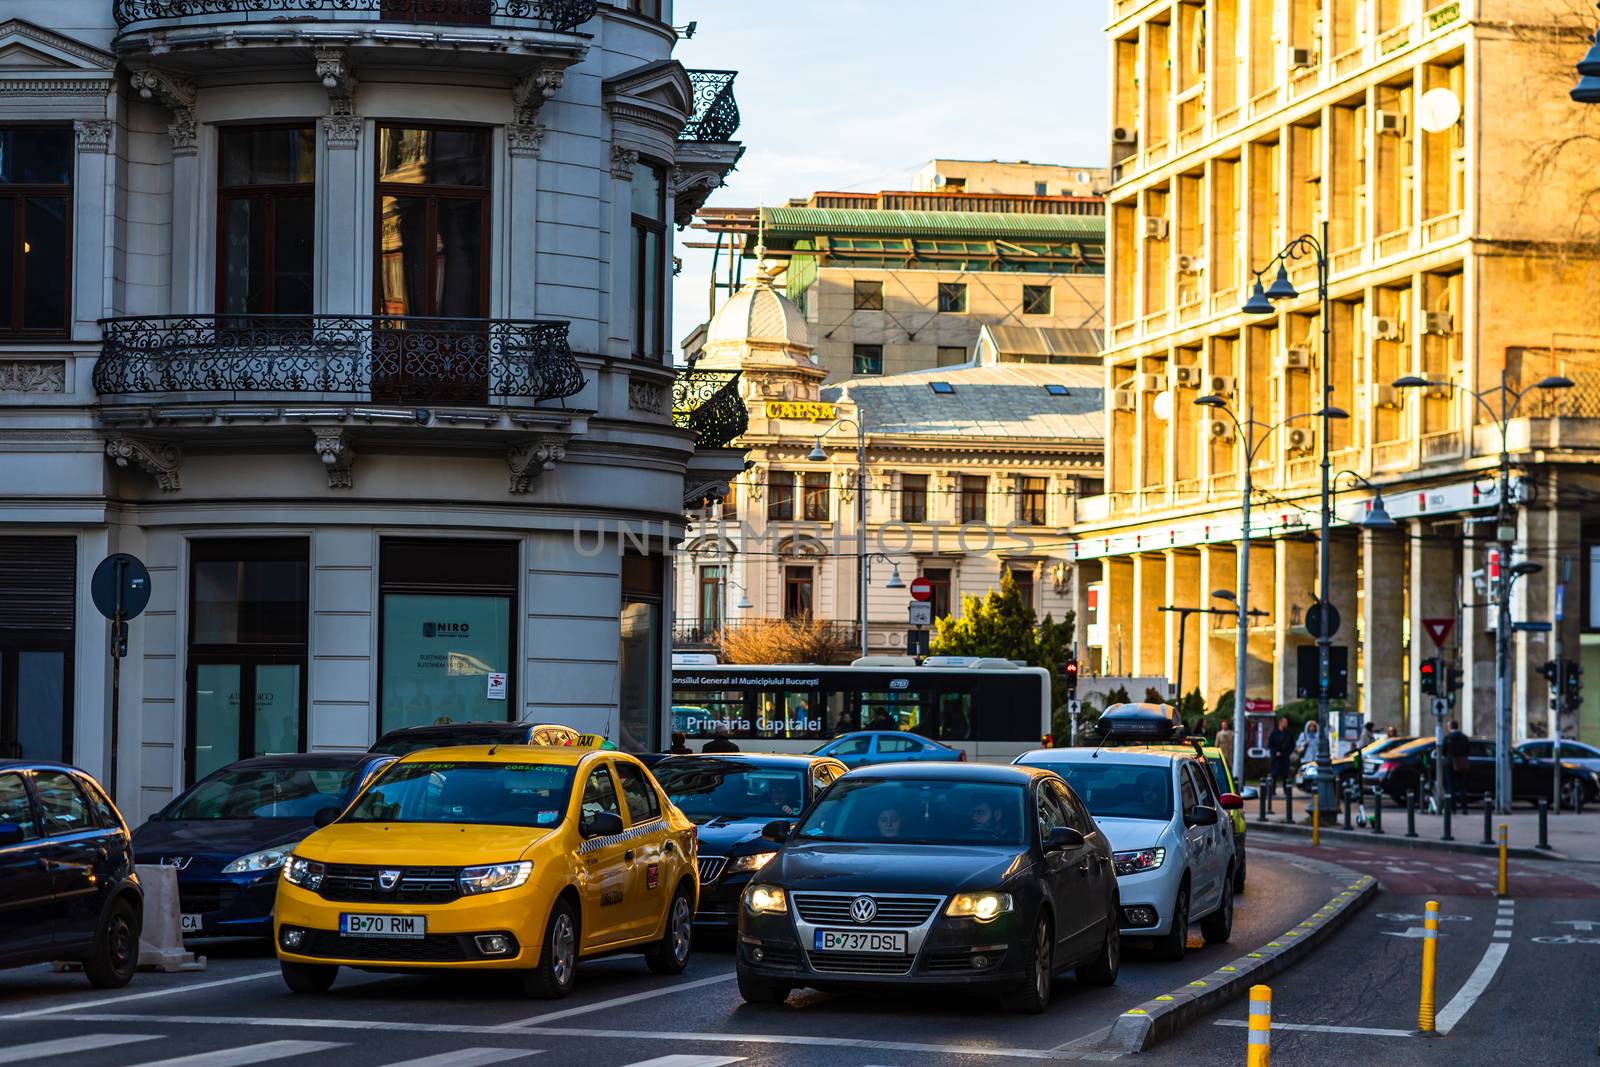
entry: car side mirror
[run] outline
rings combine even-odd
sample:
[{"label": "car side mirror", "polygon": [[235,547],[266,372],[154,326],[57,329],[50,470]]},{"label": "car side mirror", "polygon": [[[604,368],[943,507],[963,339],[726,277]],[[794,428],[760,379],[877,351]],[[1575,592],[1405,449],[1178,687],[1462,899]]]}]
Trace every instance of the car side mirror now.
[{"label": "car side mirror", "polygon": [[313,816],[313,824],[320,829],[333,823],[337,818],[340,812],[338,808],[330,806],[319,809]]},{"label": "car side mirror", "polygon": [[1044,842],[1044,851],[1049,852],[1065,851],[1082,847],[1085,843],[1085,836],[1075,828],[1062,826],[1051,829],[1046,836]]},{"label": "car side mirror", "polygon": [[761,837],[767,840],[781,843],[787,840],[793,828],[793,823],[786,820],[774,820],[765,825],[761,832]]},{"label": "car side mirror", "polygon": [[1260,793],[1256,786],[1245,786],[1240,791],[1239,795],[1245,801],[1255,801],[1259,799]]},{"label": "car side mirror", "polygon": [[1241,809],[1244,805],[1244,799],[1241,795],[1229,792],[1221,794],[1219,798],[1219,805],[1225,810],[1232,811]]},{"label": "car side mirror", "polygon": [[24,828],[20,824],[13,822],[0,822],[0,847],[18,844],[25,840]]},{"label": "car side mirror", "polygon": [[1217,809],[1209,806],[1197,805],[1185,815],[1184,820],[1185,826],[1210,826],[1218,823],[1219,817]]},{"label": "car side mirror", "polygon": [[580,827],[582,836],[589,838],[612,836],[621,834],[624,829],[621,817],[616,814],[608,812],[598,812],[583,820]]}]

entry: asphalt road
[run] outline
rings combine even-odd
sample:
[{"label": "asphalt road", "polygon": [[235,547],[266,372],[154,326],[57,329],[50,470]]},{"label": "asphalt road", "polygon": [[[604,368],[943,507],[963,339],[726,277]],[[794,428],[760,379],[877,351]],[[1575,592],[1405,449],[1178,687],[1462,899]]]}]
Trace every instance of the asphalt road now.
[{"label": "asphalt road", "polygon": [[582,1063],[587,1067],[709,1067],[740,1062],[755,1065],[950,1065],[1086,1058],[1071,1045],[1109,1025],[1122,1010],[1183,985],[1282,933],[1329,899],[1334,880],[1290,857],[1252,853],[1250,889],[1238,899],[1233,941],[1227,946],[1204,947],[1195,928],[1189,956],[1182,964],[1158,963],[1139,950],[1127,952],[1119,984],[1110,990],[1079,988],[1070,977],[1059,980],[1050,1010],[1036,1017],[1003,1014],[992,1000],[943,996],[891,998],[799,992],[780,1008],[744,1006],[734,985],[732,956],[726,947],[701,946],[685,975],[672,980],[650,976],[638,957],[603,960],[581,968],[577,993],[565,1001],[543,1002],[523,998],[514,983],[488,976],[388,977],[345,970],[331,993],[321,997],[292,996],[283,988],[275,963],[261,946],[210,943],[207,971],[180,975],[140,974],[127,989],[108,994],[91,990],[81,976],[36,968],[0,972],[0,1062],[79,1061],[87,1054],[98,1067],[172,1067],[172,1063],[210,1067],[298,1060],[352,1067],[459,1067],[515,1061],[540,1053],[540,1064]]}]

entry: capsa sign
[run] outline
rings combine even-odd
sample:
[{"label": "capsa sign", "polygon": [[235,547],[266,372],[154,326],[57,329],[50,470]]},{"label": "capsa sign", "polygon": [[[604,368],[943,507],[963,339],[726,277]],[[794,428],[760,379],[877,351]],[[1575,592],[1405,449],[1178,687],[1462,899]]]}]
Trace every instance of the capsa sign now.
[{"label": "capsa sign", "polygon": [[799,401],[768,401],[765,406],[767,418],[777,419],[802,419],[812,421],[830,421],[835,418],[836,406],[830,403]]}]

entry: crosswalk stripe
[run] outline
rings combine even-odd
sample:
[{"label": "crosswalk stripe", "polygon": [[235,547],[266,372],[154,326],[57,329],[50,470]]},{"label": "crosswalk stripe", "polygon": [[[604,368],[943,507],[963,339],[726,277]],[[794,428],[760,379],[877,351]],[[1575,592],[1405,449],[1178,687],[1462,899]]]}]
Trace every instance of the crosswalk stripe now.
[{"label": "crosswalk stripe", "polygon": [[207,1052],[143,1063],[136,1067],[236,1067],[344,1047],[341,1043],[310,1041],[282,1040]]},{"label": "crosswalk stripe", "polygon": [[12,1063],[27,1060],[87,1051],[155,1039],[162,1035],[118,1034],[89,1034],[78,1036],[14,1046],[4,1053],[5,1062]]},{"label": "crosswalk stripe", "polygon": [[624,1067],[718,1067],[743,1061],[746,1057],[731,1057],[684,1054],[674,1054],[636,1062]]},{"label": "crosswalk stripe", "polygon": [[385,1067],[481,1067],[537,1054],[543,1050],[482,1047],[474,1047],[390,1064]]}]

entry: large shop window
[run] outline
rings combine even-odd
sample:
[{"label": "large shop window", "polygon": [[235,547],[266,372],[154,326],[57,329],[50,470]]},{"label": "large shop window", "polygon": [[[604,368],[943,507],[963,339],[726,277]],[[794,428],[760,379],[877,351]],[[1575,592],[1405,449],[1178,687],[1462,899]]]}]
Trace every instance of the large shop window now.
[{"label": "large shop window", "polygon": [[306,673],[309,612],[308,540],[287,539],[195,540],[191,545],[189,620],[189,695],[186,736],[186,781],[192,782],[238,759],[304,751],[306,731]]},{"label": "large shop window", "polygon": [[635,165],[631,184],[632,222],[632,290],[635,319],[635,357],[662,361],[665,351],[664,341],[666,300],[664,270],[666,231],[666,190],[664,170],[657,166],[642,162]]},{"label": "large shop window", "polygon": [[509,721],[518,718],[514,657],[518,550],[516,542],[464,540],[385,539],[381,548],[381,685],[378,733],[409,726],[468,721]]},{"label": "large shop window", "polygon": [[621,635],[619,669],[620,693],[618,735],[613,739],[622,750],[634,752],[659,750],[663,634],[662,629],[664,574],[661,557],[624,554],[622,561]]},{"label": "large shop window", "polygon": [[54,126],[0,127],[0,341],[67,335],[70,325],[71,206],[75,142],[72,127]]},{"label": "large shop window", "polygon": [[76,540],[70,537],[0,537],[0,664],[0,758],[71,760],[72,756],[73,657],[75,616]]},{"label": "large shop window", "polygon": [[218,226],[217,310],[226,314],[310,314],[313,304],[315,137],[311,126],[226,128],[221,131]]}]

